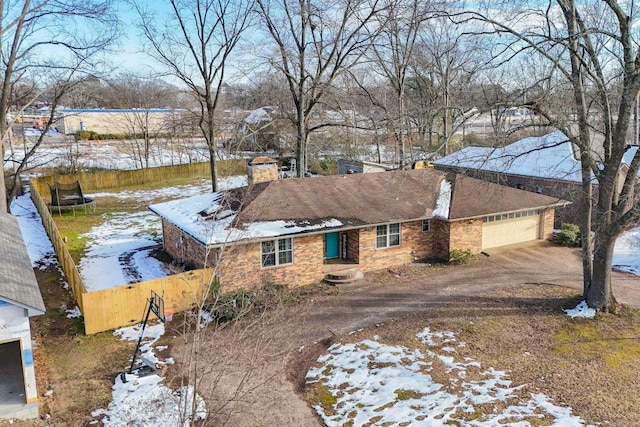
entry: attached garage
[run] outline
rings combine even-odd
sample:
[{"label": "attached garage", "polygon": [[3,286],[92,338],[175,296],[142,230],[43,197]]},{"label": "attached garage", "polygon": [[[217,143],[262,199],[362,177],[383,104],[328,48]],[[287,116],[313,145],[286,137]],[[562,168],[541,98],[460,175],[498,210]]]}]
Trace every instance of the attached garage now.
[{"label": "attached garage", "polygon": [[503,246],[531,241],[543,238],[543,220],[540,209],[492,215],[483,217],[482,232],[482,250]]}]

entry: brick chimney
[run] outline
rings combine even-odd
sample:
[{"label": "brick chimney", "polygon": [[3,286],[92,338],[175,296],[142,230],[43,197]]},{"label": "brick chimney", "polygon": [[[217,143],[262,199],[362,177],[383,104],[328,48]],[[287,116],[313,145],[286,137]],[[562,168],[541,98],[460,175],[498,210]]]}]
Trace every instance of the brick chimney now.
[{"label": "brick chimney", "polygon": [[266,157],[257,157],[248,164],[248,185],[277,180],[279,179],[278,170],[278,163],[276,160]]}]

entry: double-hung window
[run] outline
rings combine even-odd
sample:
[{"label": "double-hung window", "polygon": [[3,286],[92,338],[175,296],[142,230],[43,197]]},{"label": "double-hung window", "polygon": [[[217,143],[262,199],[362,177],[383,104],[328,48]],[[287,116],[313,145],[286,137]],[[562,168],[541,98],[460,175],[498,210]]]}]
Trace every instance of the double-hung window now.
[{"label": "double-hung window", "polygon": [[394,224],[381,225],[376,227],[376,248],[382,248],[400,245],[400,226],[399,222]]},{"label": "double-hung window", "polygon": [[282,239],[279,239],[261,242],[261,251],[262,267],[268,267],[292,263],[293,261],[293,255],[292,238],[286,238]]}]

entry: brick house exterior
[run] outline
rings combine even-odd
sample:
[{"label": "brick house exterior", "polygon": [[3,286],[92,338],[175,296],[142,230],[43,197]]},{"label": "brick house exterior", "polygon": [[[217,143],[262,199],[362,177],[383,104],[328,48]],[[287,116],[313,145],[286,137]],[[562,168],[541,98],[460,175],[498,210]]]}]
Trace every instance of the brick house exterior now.
[{"label": "brick house exterior", "polygon": [[164,249],[174,259],[189,268],[200,268],[206,265],[215,268],[219,282],[227,289],[259,287],[268,282],[299,286],[321,281],[328,273],[337,269],[357,269],[362,272],[391,268],[429,259],[447,260],[453,248],[479,253],[486,248],[485,225],[517,227],[520,222],[534,225],[535,232],[524,240],[546,239],[552,234],[554,209],[567,203],[554,198],[466,177],[425,169],[418,170],[274,181],[214,194],[154,205],[149,208],[162,218]]}]

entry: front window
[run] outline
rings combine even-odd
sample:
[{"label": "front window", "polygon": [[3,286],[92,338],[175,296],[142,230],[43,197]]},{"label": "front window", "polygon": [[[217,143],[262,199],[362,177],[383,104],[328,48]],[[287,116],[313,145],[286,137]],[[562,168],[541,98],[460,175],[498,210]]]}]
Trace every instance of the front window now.
[{"label": "front window", "polygon": [[398,223],[385,225],[377,226],[376,231],[376,248],[381,248],[395,246],[400,246],[400,224]]},{"label": "front window", "polygon": [[293,261],[293,257],[292,238],[286,238],[268,241],[261,242],[261,251],[262,267],[268,267],[292,263]]}]

